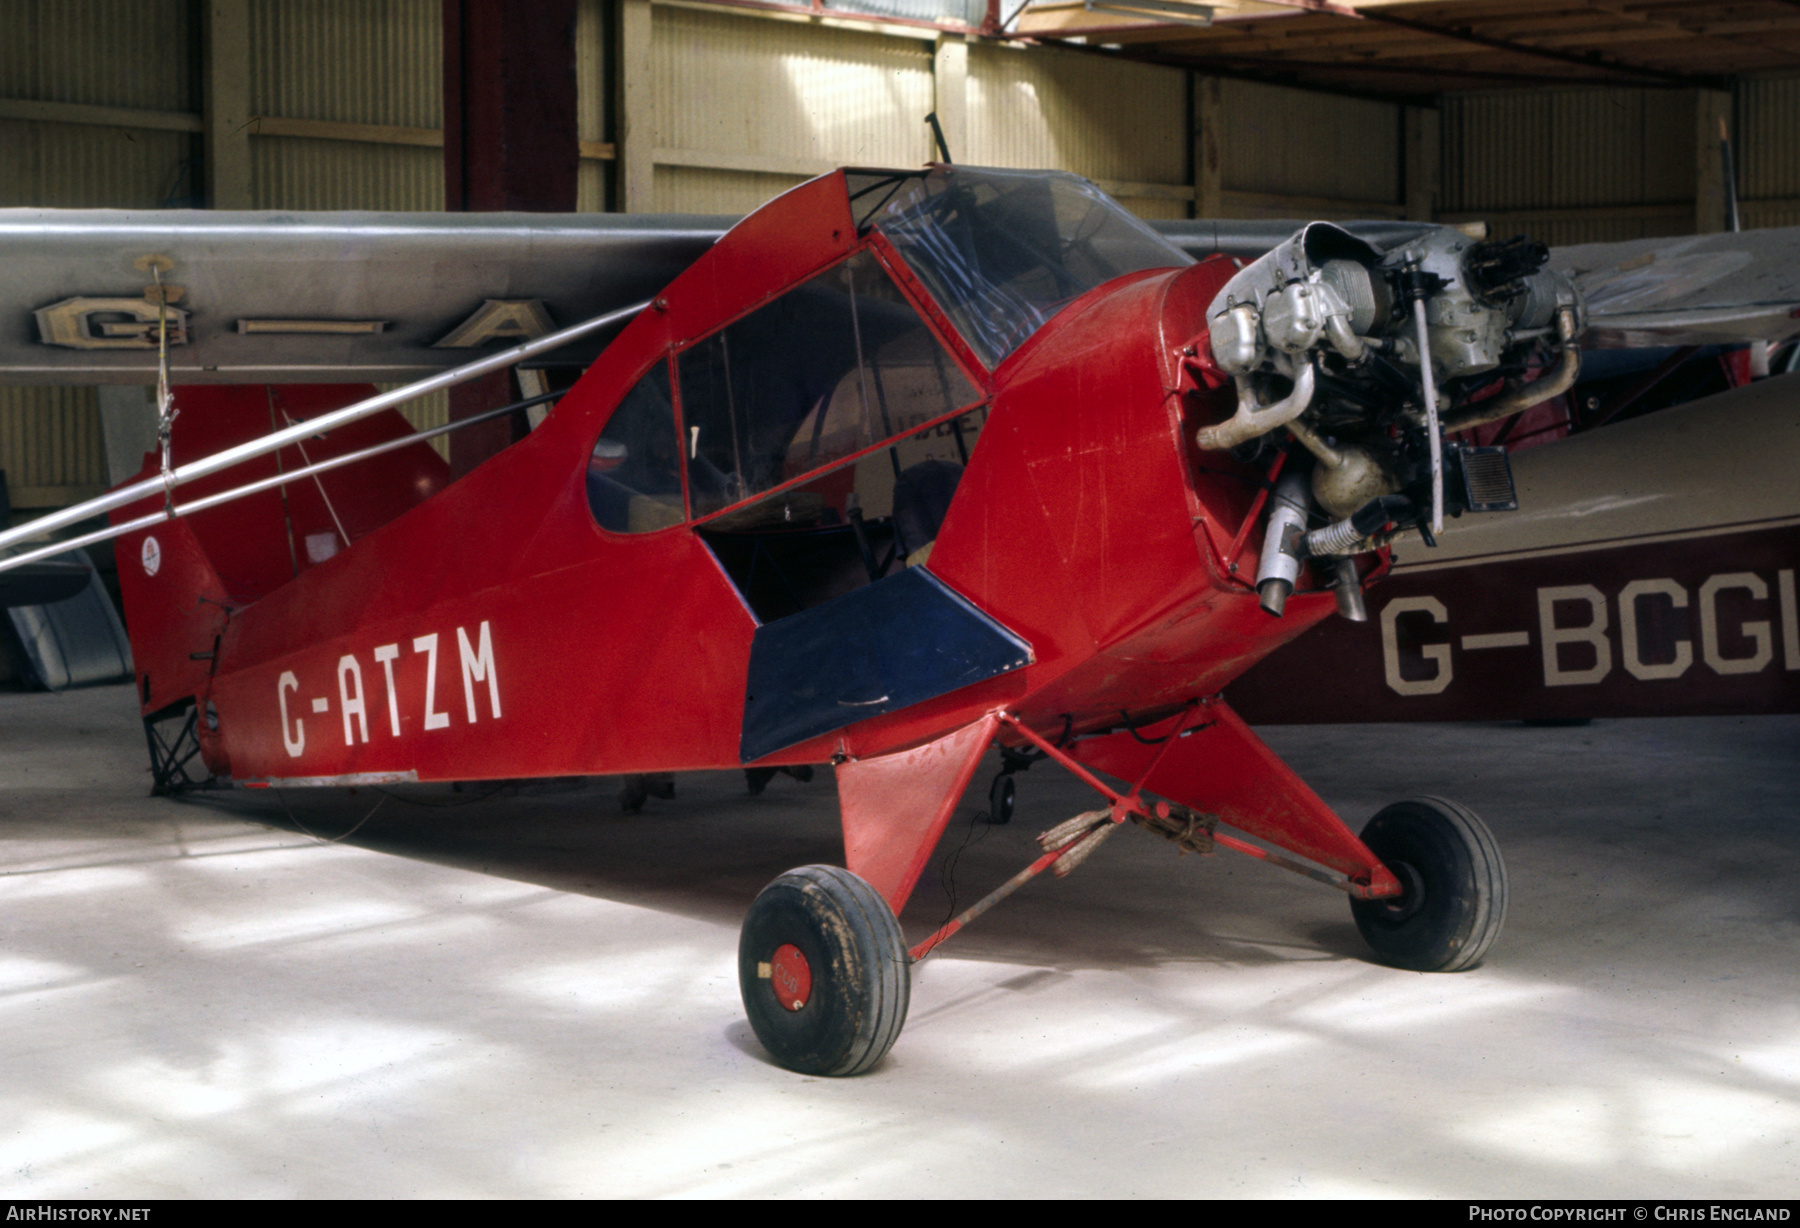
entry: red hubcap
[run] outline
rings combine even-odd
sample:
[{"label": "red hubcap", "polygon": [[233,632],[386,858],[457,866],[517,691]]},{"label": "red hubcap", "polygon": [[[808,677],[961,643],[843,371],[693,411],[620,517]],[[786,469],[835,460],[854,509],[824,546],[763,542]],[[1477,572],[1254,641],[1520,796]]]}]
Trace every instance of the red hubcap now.
[{"label": "red hubcap", "polygon": [[812,987],[812,973],[804,955],[794,944],[782,944],[771,957],[771,983],[779,1004],[788,1011],[798,1011],[807,1003]]}]

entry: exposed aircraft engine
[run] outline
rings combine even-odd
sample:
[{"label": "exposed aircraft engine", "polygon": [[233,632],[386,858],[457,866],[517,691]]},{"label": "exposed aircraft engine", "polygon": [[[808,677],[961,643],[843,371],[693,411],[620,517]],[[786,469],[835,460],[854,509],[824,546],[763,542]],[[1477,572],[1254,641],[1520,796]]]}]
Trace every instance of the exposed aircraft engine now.
[{"label": "exposed aircraft engine", "polygon": [[[1549,249],[1527,238],[1479,242],[1450,227],[1439,228],[1385,252],[1329,223],[1313,223],[1233,276],[1206,311],[1214,360],[1236,383],[1239,405],[1232,418],[1197,432],[1201,448],[1261,451],[1271,433],[1285,427],[1311,456],[1309,482],[1284,481],[1286,515],[1273,519],[1259,579],[1265,606],[1277,614],[1292,586],[1293,565],[1308,555],[1350,556],[1379,546],[1403,529],[1417,527],[1430,543],[1446,515],[1515,507],[1504,451],[1446,444],[1444,435],[1510,416],[1568,389],[1580,368],[1575,338],[1583,325],[1581,299],[1567,276],[1545,268]],[[1329,522],[1310,531],[1314,505]]]}]

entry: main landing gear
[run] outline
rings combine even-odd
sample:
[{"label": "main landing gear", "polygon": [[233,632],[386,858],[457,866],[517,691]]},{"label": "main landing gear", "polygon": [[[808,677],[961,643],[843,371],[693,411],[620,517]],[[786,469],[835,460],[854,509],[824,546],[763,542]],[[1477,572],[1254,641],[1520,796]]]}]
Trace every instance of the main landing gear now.
[{"label": "main landing gear", "polygon": [[802,1073],[833,1076],[857,1075],[873,1067],[890,1050],[904,1023],[910,996],[910,958],[898,923],[887,903],[867,882],[844,868],[816,864],[790,871],[771,882],[758,896],[743,923],[739,951],[739,978],[747,1015],[759,1040],[779,1064]]},{"label": "main landing gear", "polygon": [[1362,830],[1361,839],[1401,881],[1403,894],[1391,899],[1352,899],[1351,908],[1360,932],[1383,962],[1414,971],[1459,971],[1474,967],[1486,954],[1504,923],[1508,900],[1508,879],[1493,835],[1471,810],[1443,799],[1429,797],[1396,803],[1378,812]]},{"label": "main landing gear", "polygon": [[[1454,972],[1475,967],[1489,951],[1505,921],[1509,884],[1493,835],[1473,811],[1436,797],[1398,802],[1379,811],[1357,837],[1220,702],[1208,700],[1181,713],[1163,738],[1084,746],[1083,760],[1133,783],[1120,793],[1007,713],[992,717],[1094,788],[1109,804],[1054,826],[1036,838],[1044,853],[1011,879],[909,950],[890,904],[873,885],[846,869],[815,864],[777,877],[756,899],[742,927],[738,963],[743,1001],[756,1036],[779,1064],[805,1074],[855,1075],[873,1068],[895,1043],[905,1019],[910,995],[910,966],[995,904],[1047,869],[1061,877],[1085,860],[1115,828],[1129,821],[1203,856],[1223,846],[1334,886],[1348,894],[1356,924],[1380,961],[1409,970]],[[1154,779],[1181,793],[1183,780],[1200,780],[1218,795],[1214,803],[1256,842],[1218,830],[1219,818],[1175,802],[1148,800],[1142,792]],[[902,902],[910,882],[895,891]]]}]

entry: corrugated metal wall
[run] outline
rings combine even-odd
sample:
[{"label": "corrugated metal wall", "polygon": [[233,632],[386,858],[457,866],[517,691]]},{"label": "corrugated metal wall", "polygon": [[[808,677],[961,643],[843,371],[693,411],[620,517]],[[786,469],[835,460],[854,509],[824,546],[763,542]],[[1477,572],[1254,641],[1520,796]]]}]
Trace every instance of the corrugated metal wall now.
[{"label": "corrugated metal wall", "polygon": [[442,127],[442,53],[440,0],[251,0],[250,15],[252,105],[257,114],[423,128]]},{"label": "corrugated metal wall", "polygon": [[[194,37],[187,0],[146,0],[142,3],[116,4],[62,0],[10,0],[4,11],[4,37],[0,39],[0,97],[181,113],[196,110]],[[173,200],[186,204],[195,137],[185,132],[0,120],[0,204],[37,204],[61,207],[157,207]]]},{"label": "corrugated metal wall", "polygon": [[1295,216],[1292,203],[1269,197],[1310,198],[1315,207],[1306,216],[1367,216],[1370,210],[1358,210],[1353,202],[1396,207],[1402,202],[1402,108],[1395,104],[1225,78],[1219,82],[1221,179],[1227,217]]},{"label": "corrugated metal wall", "polygon": [[[144,0],[130,4],[72,0],[9,0],[4,9],[4,37],[0,39],[0,98],[138,109],[177,115],[197,110],[195,37],[188,0]],[[188,131],[0,119],[0,205],[152,208],[189,202],[198,135]],[[93,388],[0,388],[0,468],[5,470],[13,503],[22,508],[59,505],[96,493],[108,484],[97,396]]]},{"label": "corrugated metal wall", "polygon": [[1186,217],[1192,197],[1186,71],[1052,49],[1025,49],[997,44],[976,44],[970,48],[967,95],[968,152],[952,154],[974,164],[1024,168],[1051,167],[1070,171],[1114,187],[1125,205],[1147,217]]},{"label": "corrugated metal wall", "polygon": [[[578,108],[578,136],[582,142],[604,143],[613,140],[610,118],[613,107],[609,59],[611,43],[611,10],[605,0],[580,0],[577,11],[576,37]],[[577,210],[584,212],[604,212],[613,200],[613,168],[610,162],[585,157],[578,168]]]},{"label": "corrugated metal wall", "polygon": [[174,111],[189,110],[195,101],[189,0],[133,0],[129,3],[110,3],[99,0],[9,0],[3,9],[5,38],[0,41],[0,92],[9,97]]},{"label": "corrugated metal wall", "polygon": [[742,213],[813,175],[839,165],[917,165],[929,156],[929,133],[922,118],[934,108],[930,43],[872,33],[758,19],[750,16],[658,6],[652,16],[652,106],[655,119],[655,211]]},{"label": "corrugated metal wall", "polygon": [[5,471],[12,504],[24,508],[55,506],[101,493],[109,484],[96,389],[89,387],[0,387],[0,468]]},{"label": "corrugated metal wall", "polygon": [[1696,103],[1692,92],[1648,89],[1582,89],[1492,92],[1450,96],[1443,101],[1443,186],[1441,212],[1453,218],[1480,217],[1500,228],[1525,231],[1554,245],[1687,233],[1694,228],[1696,179]]},{"label": "corrugated metal wall", "polygon": [[261,209],[324,210],[364,209],[396,211],[442,209],[445,196],[442,151],[435,149],[292,137],[256,137],[252,141],[254,206]]},{"label": "corrugated metal wall", "polygon": [[[1583,89],[1485,92],[1448,96],[1443,100],[1443,213],[1452,219],[1481,218],[1503,228],[1527,231],[1555,245],[1690,233],[1695,228],[1699,160],[1711,151],[1713,134],[1699,132],[1699,98],[1693,91],[1642,89]],[[1741,222],[1748,227],[1800,225],[1800,77],[1742,80],[1731,103]]]},{"label": "corrugated metal wall", "polygon": [[0,119],[0,205],[35,205],[66,208],[116,207],[153,208],[185,205],[190,194],[189,178],[194,140],[189,133]]},{"label": "corrugated metal wall", "polygon": [[[435,0],[254,0],[250,3],[251,107],[255,115],[442,130],[441,5]],[[253,134],[251,145],[254,207],[269,209],[335,209],[432,210],[444,208],[442,149],[373,142]]]},{"label": "corrugated metal wall", "polygon": [[1750,80],[1743,83],[1738,94],[1738,123],[1740,211],[1744,225],[1758,227],[1800,225],[1800,122],[1800,78]]}]

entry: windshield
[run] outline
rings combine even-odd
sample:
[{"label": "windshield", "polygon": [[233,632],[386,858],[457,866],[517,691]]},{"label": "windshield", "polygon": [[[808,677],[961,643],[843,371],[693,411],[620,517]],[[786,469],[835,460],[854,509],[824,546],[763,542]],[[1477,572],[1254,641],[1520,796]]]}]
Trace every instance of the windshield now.
[{"label": "windshield", "polygon": [[1189,265],[1193,260],[1087,181],[1065,173],[942,166],[908,175],[852,174],[847,178],[859,227],[872,225],[886,237],[955,323],[967,343],[990,369],[997,365],[1074,298],[1116,277],[1141,270]]}]

